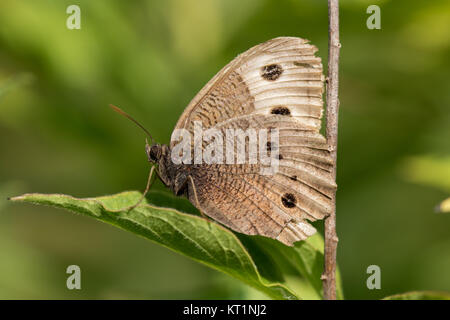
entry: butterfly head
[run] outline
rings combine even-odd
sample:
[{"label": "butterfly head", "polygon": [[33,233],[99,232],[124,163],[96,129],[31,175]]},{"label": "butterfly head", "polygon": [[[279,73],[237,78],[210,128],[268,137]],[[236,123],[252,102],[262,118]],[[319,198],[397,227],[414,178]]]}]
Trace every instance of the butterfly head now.
[{"label": "butterfly head", "polygon": [[162,146],[159,144],[151,144],[153,145],[148,144],[147,139],[146,142],[145,149],[148,159],[148,161],[154,163],[158,163],[159,159],[161,158],[162,152]]}]

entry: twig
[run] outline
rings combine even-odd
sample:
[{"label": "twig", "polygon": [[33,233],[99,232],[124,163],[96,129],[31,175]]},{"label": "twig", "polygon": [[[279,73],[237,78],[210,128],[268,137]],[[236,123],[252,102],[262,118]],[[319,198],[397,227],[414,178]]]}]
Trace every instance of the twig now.
[{"label": "twig", "polygon": [[[326,98],[327,102],[326,115],[326,130],[327,140],[331,150],[331,154],[334,164],[332,173],[335,180],[336,176],[337,143],[338,127],[338,112],[339,108],[338,91],[339,79],[338,81],[339,55],[341,45],[339,41],[339,0],[328,0],[329,28],[329,38],[328,69]],[[336,232],[336,195],[334,192],[332,202],[333,203],[331,214],[325,219],[325,237],[324,260],[324,271],[322,276],[323,284],[324,298],[328,300],[336,300],[336,252],[338,240]]]}]

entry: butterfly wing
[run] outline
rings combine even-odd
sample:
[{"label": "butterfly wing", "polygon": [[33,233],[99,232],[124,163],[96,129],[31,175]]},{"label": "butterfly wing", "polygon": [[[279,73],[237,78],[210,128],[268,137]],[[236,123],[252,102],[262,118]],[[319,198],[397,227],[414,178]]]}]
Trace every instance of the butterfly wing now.
[{"label": "butterfly wing", "polygon": [[195,196],[192,187],[188,188],[189,200],[204,213],[236,231],[248,234],[258,234],[277,239],[288,245],[312,235],[316,230],[307,222],[322,219],[330,212],[332,194],[336,186],[331,171],[333,164],[325,138],[319,133],[322,113],[323,74],[321,60],[313,54],[318,50],[304,39],[290,37],[283,37],[273,39],[252,48],[237,57],[220,71],[199,93],[190,103],[176,125],[176,129],[186,129],[194,133],[194,121],[200,121],[204,129],[213,128],[221,130],[225,137],[225,130],[229,128],[279,129],[279,171],[271,176],[261,175],[261,164],[204,164],[192,166],[191,172],[197,195]]},{"label": "butterfly wing", "polygon": [[210,128],[219,123],[238,116],[248,114],[280,114],[287,113],[285,107],[289,107],[290,115],[301,119],[308,128],[320,128],[322,112],[323,77],[321,59],[315,56],[317,48],[304,39],[293,37],[279,37],[253,47],[235,58],[212,78],[200,91],[189,104],[177,122],[175,129],[183,129],[193,130],[193,121],[201,121],[204,128]]}]

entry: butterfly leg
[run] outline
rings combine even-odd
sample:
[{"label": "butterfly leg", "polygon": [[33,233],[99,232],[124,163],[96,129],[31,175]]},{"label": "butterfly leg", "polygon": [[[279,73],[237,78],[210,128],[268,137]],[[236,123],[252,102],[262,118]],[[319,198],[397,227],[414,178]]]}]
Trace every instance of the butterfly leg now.
[{"label": "butterfly leg", "polygon": [[145,199],[146,195],[150,189],[150,188],[152,184],[152,178],[154,171],[155,166],[152,166],[148,177],[146,188],[143,193],[141,197],[137,203],[131,206],[121,210],[124,211],[130,211],[132,210],[140,204]]},{"label": "butterfly leg", "polygon": [[211,225],[209,224],[211,221],[200,209],[199,203],[197,195],[197,193],[194,181],[191,175],[188,176],[188,177],[191,183],[193,191],[197,209],[199,210],[203,218],[207,221],[209,226]]}]

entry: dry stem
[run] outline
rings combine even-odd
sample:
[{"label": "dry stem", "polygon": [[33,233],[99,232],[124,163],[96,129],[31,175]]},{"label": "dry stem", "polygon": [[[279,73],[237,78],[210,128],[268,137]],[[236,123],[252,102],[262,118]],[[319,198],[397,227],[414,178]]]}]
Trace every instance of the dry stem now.
[{"label": "dry stem", "polygon": [[[339,0],[328,0],[329,28],[328,76],[327,79],[327,87],[326,130],[327,140],[331,150],[331,155],[334,161],[334,165],[332,174],[336,179],[337,140],[338,132],[338,113],[339,107],[338,92],[339,78],[338,80],[339,54],[341,45],[339,41]],[[328,300],[336,300],[336,252],[338,240],[336,232],[336,194],[334,194],[332,201],[333,205],[331,214],[325,219],[325,238],[324,261],[324,271],[322,276],[323,284],[324,298]]]}]

